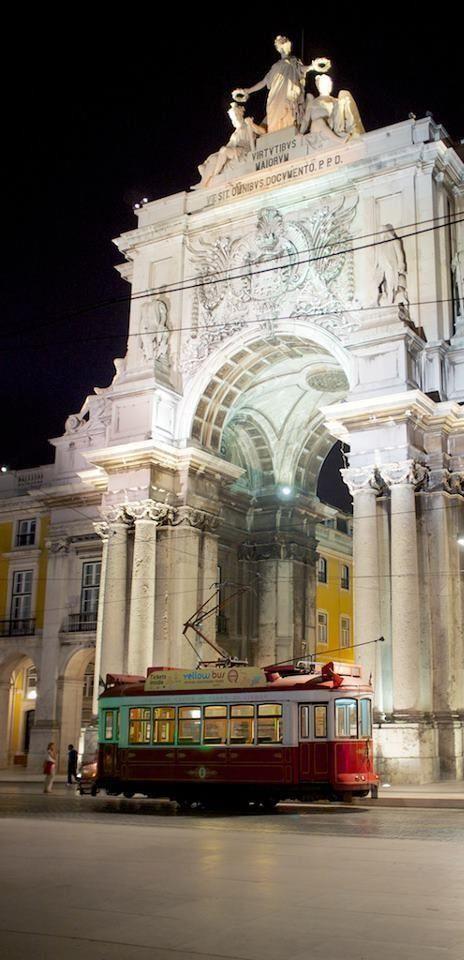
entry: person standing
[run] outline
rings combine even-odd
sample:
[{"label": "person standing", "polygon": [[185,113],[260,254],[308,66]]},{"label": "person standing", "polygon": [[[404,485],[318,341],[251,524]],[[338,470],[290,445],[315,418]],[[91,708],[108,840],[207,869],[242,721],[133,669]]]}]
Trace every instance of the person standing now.
[{"label": "person standing", "polygon": [[78,782],[77,773],[78,752],[71,743],[68,747],[67,781],[67,785],[71,786],[74,778],[74,782]]},{"label": "person standing", "polygon": [[56,748],[54,742],[50,742],[47,747],[47,751],[43,771],[45,775],[43,793],[51,793],[55,775],[56,765]]}]

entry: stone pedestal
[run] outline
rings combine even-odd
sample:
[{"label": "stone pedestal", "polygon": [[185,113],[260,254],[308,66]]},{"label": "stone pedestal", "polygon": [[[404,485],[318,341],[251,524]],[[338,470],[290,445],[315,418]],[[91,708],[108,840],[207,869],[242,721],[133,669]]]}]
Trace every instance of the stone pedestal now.
[{"label": "stone pedestal", "polygon": [[419,721],[397,721],[374,726],[374,745],[375,767],[380,777],[380,782],[414,784],[426,783],[439,779],[438,741],[436,728],[431,722]]}]

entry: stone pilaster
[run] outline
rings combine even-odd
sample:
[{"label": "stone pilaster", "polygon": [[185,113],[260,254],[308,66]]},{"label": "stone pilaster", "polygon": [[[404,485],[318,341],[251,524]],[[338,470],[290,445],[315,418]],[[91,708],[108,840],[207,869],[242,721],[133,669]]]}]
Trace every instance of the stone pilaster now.
[{"label": "stone pilaster", "polygon": [[102,541],[102,559],[100,579],[100,585],[96,633],[95,660],[94,683],[92,706],[92,712],[94,716],[98,716],[98,699],[101,688],[101,661],[105,590],[108,548],[108,524],[103,522],[94,524],[94,529],[100,537]]},{"label": "stone pilaster", "polygon": [[65,617],[69,574],[69,541],[62,538],[49,540],[46,545],[49,552],[47,567],[47,580],[41,657],[39,671],[38,693],[28,759],[28,768],[32,771],[42,771],[44,753],[48,742],[54,741],[58,747],[57,690],[60,643],[59,635]]},{"label": "stone pilaster", "polygon": [[375,642],[383,633],[380,609],[379,555],[377,521],[377,499],[379,491],[379,479],[375,467],[345,469],[341,471],[344,481],[347,485],[353,498],[354,634],[355,654],[355,660],[361,664],[366,681],[371,676],[375,692],[375,707],[379,709],[379,695],[381,688],[380,654],[379,645]]}]

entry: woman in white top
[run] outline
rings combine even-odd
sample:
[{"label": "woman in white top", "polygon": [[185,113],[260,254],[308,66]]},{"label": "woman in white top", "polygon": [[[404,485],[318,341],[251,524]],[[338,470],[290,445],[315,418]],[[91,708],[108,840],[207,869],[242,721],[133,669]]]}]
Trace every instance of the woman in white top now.
[{"label": "woman in white top", "polygon": [[44,793],[49,793],[51,792],[55,775],[56,765],[56,748],[54,742],[50,742],[47,747],[46,757],[44,763]]}]

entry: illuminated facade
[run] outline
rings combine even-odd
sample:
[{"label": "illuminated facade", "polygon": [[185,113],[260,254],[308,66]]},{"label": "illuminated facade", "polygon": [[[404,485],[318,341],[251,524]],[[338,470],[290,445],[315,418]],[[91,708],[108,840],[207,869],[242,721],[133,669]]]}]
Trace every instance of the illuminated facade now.
[{"label": "illuminated facade", "polygon": [[[262,665],[354,643],[357,658],[375,682],[378,765],[388,779],[415,782],[463,775],[464,672],[463,587],[459,542],[464,530],[464,263],[464,165],[444,130],[427,117],[364,133],[352,99],[331,97],[327,81],[319,97],[302,105],[297,127],[246,134],[244,112],[233,108],[235,137],[202,165],[202,180],[196,189],[139,206],[137,228],[115,240],[123,261],[117,269],[132,289],[126,356],[116,360],[113,383],[87,397],[80,411],[68,417],[63,436],[55,439],[56,461],[35,497],[49,519],[46,593],[35,722],[29,753],[36,763],[61,722],[63,744],[76,725],[85,670],[94,656],[97,682],[109,672],[143,674],[148,664],[189,665],[195,657],[182,638],[182,626],[218,582],[249,588],[211,629],[229,653]],[[321,467],[337,437],[350,447],[349,466],[341,473],[353,496],[353,560],[330,525],[335,513],[317,496]],[[101,562],[98,615],[93,630],[72,636],[69,617],[81,616],[82,562]]]}]

